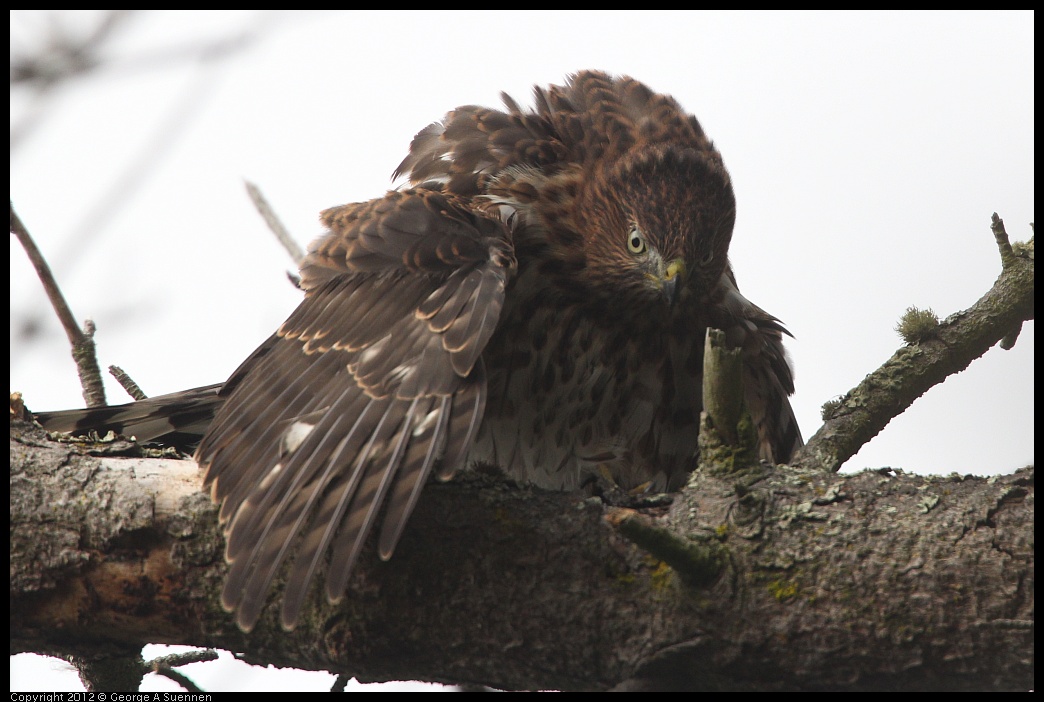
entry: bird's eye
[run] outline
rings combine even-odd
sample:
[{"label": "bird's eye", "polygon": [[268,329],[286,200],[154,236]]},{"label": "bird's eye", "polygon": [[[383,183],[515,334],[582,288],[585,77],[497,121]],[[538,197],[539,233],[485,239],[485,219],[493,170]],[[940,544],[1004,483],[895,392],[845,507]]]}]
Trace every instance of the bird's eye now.
[{"label": "bird's eye", "polygon": [[701,266],[706,267],[710,265],[713,261],[715,256],[713,251],[709,251],[704,253],[699,262]]},{"label": "bird's eye", "polygon": [[636,225],[632,225],[627,235],[627,245],[630,252],[634,254],[642,254],[646,252],[647,246],[645,239],[643,235]]}]

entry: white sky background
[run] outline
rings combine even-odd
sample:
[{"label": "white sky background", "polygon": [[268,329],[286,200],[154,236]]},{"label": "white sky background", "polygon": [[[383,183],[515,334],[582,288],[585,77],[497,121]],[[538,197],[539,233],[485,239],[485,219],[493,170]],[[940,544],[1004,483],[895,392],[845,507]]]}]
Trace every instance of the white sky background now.
[{"label": "white sky background", "polygon": [[[722,153],[737,191],[738,215],[731,256],[743,294],[784,321],[796,338],[788,344],[798,376],[793,404],[806,438],[818,428],[820,404],[849,390],[902,345],[893,328],[907,306],[931,307],[941,318],[974,304],[1000,274],[1000,260],[989,227],[992,212],[1000,214],[1012,239],[1027,240],[1033,215],[1033,13],[892,14],[307,12],[157,11],[131,17],[104,52],[107,68],[57,88],[30,130],[11,147],[11,199],[49,261],[77,318],[95,320],[101,365],[121,364],[150,395],[221,381],[286,318],[301,298],[284,275],[292,266],[244,194],[244,178],[257,184],[302,246],[321,233],[317,213],[330,206],[381,196],[415,132],[460,104],[498,105],[502,89],[528,105],[533,84],[559,83],[569,73],[587,67],[628,74],[674,96],[697,117]],[[1033,462],[1033,325],[1028,323],[1012,352],[997,348],[925,395],[846,465],[845,470],[888,465],[920,473],[1006,473]],[[83,406],[66,339],[23,252],[11,237],[11,383],[36,410]],[[97,14],[12,11],[12,57],[39,50],[55,18],[69,32],[87,31]],[[200,61],[190,49],[246,31],[253,41],[219,58]],[[71,681],[34,674],[14,689],[73,689]],[[12,90],[11,127],[24,128],[30,93]],[[110,403],[127,401],[116,383],[108,382]]]}]

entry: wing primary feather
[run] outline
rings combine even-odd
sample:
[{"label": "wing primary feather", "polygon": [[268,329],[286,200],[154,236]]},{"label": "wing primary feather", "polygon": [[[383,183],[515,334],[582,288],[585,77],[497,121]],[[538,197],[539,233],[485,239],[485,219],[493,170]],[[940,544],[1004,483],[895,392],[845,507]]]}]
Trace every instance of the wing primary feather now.
[{"label": "wing primary feather", "polygon": [[[258,381],[241,390],[251,393],[242,402],[238,395],[228,401],[225,409],[232,417],[223,433],[215,439],[223,444],[210,445],[205,440],[196,458],[207,464],[205,484],[213,482],[212,492],[215,500],[223,502],[221,512],[222,522],[226,523],[265,477],[269,469],[277,463],[280,457],[277,449],[288,421],[297,420],[323,405],[341,384],[332,381],[340,373],[347,373],[336,354],[325,354],[308,366],[304,374],[297,377],[271,398],[273,378],[281,378],[280,369],[271,374],[259,374]],[[284,342],[293,353],[285,362],[279,354],[271,358],[277,369],[288,363],[291,368],[302,352],[295,344]],[[324,392],[314,393],[312,384],[321,379]],[[252,420],[244,425],[236,423],[243,416]],[[279,433],[272,428],[282,428]]]},{"label": "wing primary feather", "polygon": [[[272,515],[280,516],[284,514],[288,502],[295,493],[297,486],[308,480],[318,467],[313,464],[314,460],[325,455],[321,448],[343,436],[342,443],[357,437],[370,407],[368,398],[356,388],[352,387],[343,394],[352,394],[351,400],[347,405],[339,403],[340,413],[328,413],[315,426],[302,444],[273,465],[260,481],[254,484],[254,489],[243,503],[246,507],[241,514],[237,513],[230,527],[228,550],[230,558],[238,557],[246,545],[245,541],[253,542],[261,534],[260,540],[264,540],[273,522]],[[270,479],[278,465],[280,470]],[[350,429],[346,426],[351,422],[355,420]]]},{"label": "wing primary feather", "polygon": [[[204,477],[204,484],[209,484],[220,476],[210,470],[214,463],[210,459],[214,457],[246,429],[262,424],[266,429],[278,418],[271,415],[284,411],[289,405],[285,400],[296,388],[299,396],[304,389],[301,383],[287,383],[279,392],[273,391],[274,385],[270,382],[262,382],[260,378],[268,378],[271,366],[281,369],[293,364],[294,357],[301,352],[298,346],[286,342],[276,337],[266,342],[271,348],[245,380],[239,381],[215,420],[215,425],[204,439],[197,451],[196,458],[208,467]],[[309,366],[305,372],[314,372],[320,369]],[[252,420],[244,425],[241,417],[248,417]]]},{"label": "wing primary feather", "polygon": [[[309,463],[314,462],[323,465],[324,454],[320,449],[327,440],[337,440],[338,434],[329,430],[307,453],[304,465],[295,460],[300,454],[290,457],[280,476],[293,476],[289,486],[283,489],[282,484],[285,480],[277,481],[265,492],[261,502],[241,515],[249,521],[239,524],[241,516],[238,512],[231,525],[231,534],[246,534],[254,545],[250,552],[243,555],[232,555],[232,567],[222,599],[230,609],[239,609],[239,622],[255,622],[264,604],[264,595],[294,541],[294,537],[311,512],[310,507],[322,492],[324,485],[319,481],[313,481],[311,490],[302,490],[297,487],[306,482],[311,472]],[[351,431],[340,440],[342,445],[357,437],[359,428],[365,429],[365,420],[372,403],[368,403],[356,419]],[[269,506],[276,496],[281,498],[279,503],[273,510]],[[265,554],[274,546],[279,546],[273,555]],[[298,503],[291,506],[291,499]],[[255,523],[263,518],[263,524]]]},{"label": "wing primary feather", "polygon": [[[320,505],[312,518],[310,531],[304,535],[301,550],[287,581],[281,617],[283,626],[289,629],[296,625],[309,585],[330,541],[340,524],[344,509],[354,494],[362,475],[357,464],[354,470],[344,471],[343,455],[358,448],[354,443],[350,447],[346,437],[329,458],[326,465],[328,479],[324,484],[329,486]],[[337,485],[335,479],[341,479],[344,485]]]},{"label": "wing primary feather", "polygon": [[390,559],[405,526],[414,508],[436,458],[448,423],[452,397],[445,396],[440,399],[435,422],[417,427],[402,465],[392,493],[388,499],[388,505],[379,539],[378,554],[383,561]]},{"label": "wing primary feather", "polygon": [[[296,625],[311,581],[336,532],[340,528],[344,512],[354,495],[362,474],[362,470],[354,470],[344,487],[334,485],[327,492],[320,507],[316,512],[311,532],[307,534],[288,581],[284,596],[281,618],[281,622],[284,628],[291,629]],[[408,424],[403,424],[399,434],[409,441],[410,428]],[[331,463],[339,459],[331,457]]]},{"label": "wing primary feather", "polygon": [[[341,525],[343,513],[357,491],[365,464],[375,462],[375,457],[357,461],[346,483],[340,487],[333,487],[327,491],[321,508],[314,514],[311,531],[305,535],[302,550],[298,555],[287,584],[282,611],[282,625],[287,628],[295,627],[310,582],[329,543]],[[399,438],[386,466],[389,476],[393,476],[409,435],[409,427],[416,404],[414,400],[399,428]],[[342,442],[335,455],[330,458],[329,472],[346,448]],[[380,429],[379,425],[371,438],[371,445],[360,456],[368,455]],[[391,402],[381,422],[386,422],[396,403]],[[361,532],[360,539],[365,540],[366,534]]]},{"label": "wing primary feather", "polygon": [[455,395],[450,420],[451,424],[447,430],[446,448],[442,458],[442,463],[435,476],[440,480],[445,481],[452,478],[465,454],[470,447],[483,416],[486,398],[486,380],[484,364],[481,357],[474,367],[465,387]]},{"label": "wing primary feather", "polygon": [[[327,595],[330,602],[338,602],[343,595],[352,569],[394,475],[396,466],[391,459],[399,460],[409,432],[407,427],[397,443],[391,458],[382,470],[378,461],[370,461],[370,446],[360,454],[360,469],[365,465],[366,474],[353,497],[340,533],[335,540],[330,568],[327,577]],[[404,401],[392,402],[381,421],[381,425],[374,432],[374,438],[380,437],[382,442],[388,439],[389,430],[381,431],[393,410],[406,404]],[[417,406],[417,399],[410,403],[401,425],[408,427]],[[401,430],[401,426],[390,426],[390,431]]]}]

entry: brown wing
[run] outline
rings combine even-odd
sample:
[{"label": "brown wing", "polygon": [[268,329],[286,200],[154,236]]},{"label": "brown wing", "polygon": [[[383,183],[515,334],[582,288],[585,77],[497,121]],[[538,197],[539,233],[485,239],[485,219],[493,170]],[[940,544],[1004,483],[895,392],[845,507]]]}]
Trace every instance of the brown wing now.
[{"label": "brown wing", "polygon": [[743,379],[745,403],[760,437],[760,458],[775,463],[785,463],[803,443],[799,427],[789,400],[794,391],[793,375],[782,341],[783,334],[790,335],[779,320],[745,298],[739,291],[732,270],[728,269],[721,279],[725,294],[722,302],[723,318],[715,323],[725,331],[730,346],[741,349],[744,363]]},{"label": "brown wing", "polygon": [[235,372],[221,393],[228,398],[196,453],[225,525],[230,572],[222,599],[246,631],[256,623],[272,580],[291,549],[300,546],[289,573],[282,609],[283,626],[295,626],[312,577],[327,550],[333,552],[325,589],[331,602],[341,598],[353,565],[383,503],[386,510],[379,541],[380,557],[389,558],[436,458],[443,457],[440,477],[449,477],[470,444],[483,413],[486,389],[481,353],[498,322],[507,280],[515,265],[507,226],[497,218],[474,211],[466,200],[424,189],[390,193],[382,199],[327,210],[322,217],[331,232],[317,242],[301,268],[306,298],[280,329]]}]

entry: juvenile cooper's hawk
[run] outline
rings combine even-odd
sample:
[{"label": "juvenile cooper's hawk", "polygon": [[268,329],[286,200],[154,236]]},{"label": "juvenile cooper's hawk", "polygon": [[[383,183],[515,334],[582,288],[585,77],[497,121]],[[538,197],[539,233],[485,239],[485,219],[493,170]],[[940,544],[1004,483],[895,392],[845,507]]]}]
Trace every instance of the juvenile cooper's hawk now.
[{"label": "juvenile cooper's hawk", "polygon": [[[779,321],[740,295],[727,257],[735,216],[733,189],[722,159],[696,120],[667,95],[657,94],[636,80],[585,70],[561,85],[535,89],[536,109],[526,110],[504,94],[505,110],[463,106],[418,133],[398,170],[413,186],[369,202],[336,207],[321,214],[328,233],[314,243],[301,269],[305,299],[287,321],[223,385],[180,396],[182,415],[219,407],[196,455],[224,523],[230,572],[222,600],[246,631],[256,624],[275,573],[295,551],[282,606],[282,625],[295,626],[312,578],[329,552],[325,591],[332,602],[342,597],[359,550],[373,527],[379,526],[379,554],[389,558],[433,466],[443,480],[471,461],[493,462],[518,479],[557,489],[575,488],[593,471],[604,468],[625,489],[648,482],[660,490],[681,486],[696,460],[705,328],[722,328],[744,359],[745,401],[757,428],[763,459],[785,462],[802,441],[787,397],[794,391]],[[137,414],[153,418],[171,399],[153,398]],[[127,410],[119,423],[133,431]]]}]

